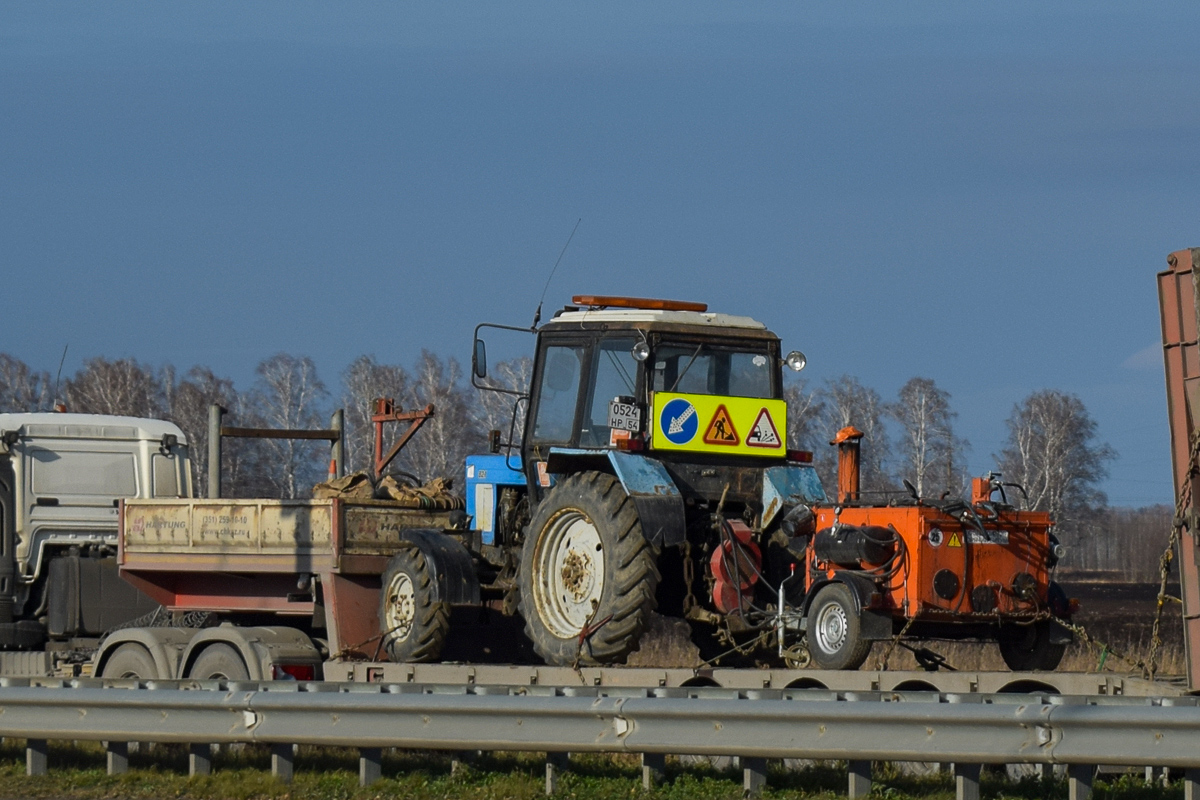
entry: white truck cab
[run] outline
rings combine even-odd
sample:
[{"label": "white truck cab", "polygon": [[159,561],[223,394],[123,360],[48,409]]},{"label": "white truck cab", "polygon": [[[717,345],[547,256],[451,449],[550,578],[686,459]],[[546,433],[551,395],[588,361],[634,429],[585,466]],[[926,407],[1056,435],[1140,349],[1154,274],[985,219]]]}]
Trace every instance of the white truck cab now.
[{"label": "white truck cab", "polygon": [[0,415],[0,649],[26,650],[41,646],[47,638],[93,637],[154,605],[116,576],[119,501],[132,498],[191,498],[192,484],[186,437],[179,427],[171,422],[133,417],[64,413],[21,413]]}]

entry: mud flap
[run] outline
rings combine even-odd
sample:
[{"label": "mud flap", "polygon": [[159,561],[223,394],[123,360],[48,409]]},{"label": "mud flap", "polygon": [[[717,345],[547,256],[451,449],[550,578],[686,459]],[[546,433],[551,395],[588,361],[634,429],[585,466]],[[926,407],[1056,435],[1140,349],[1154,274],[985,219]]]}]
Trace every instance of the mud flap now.
[{"label": "mud flap", "polygon": [[860,612],[860,629],[862,638],[868,640],[890,640],[894,634],[893,616],[885,612],[865,609]]},{"label": "mud flap", "polygon": [[413,529],[402,532],[401,539],[413,543],[424,555],[437,579],[433,600],[454,605],[479,605],[481,601],[479,583],[472,558],[466,548],[456,540],[436,530],[428,529]]}]

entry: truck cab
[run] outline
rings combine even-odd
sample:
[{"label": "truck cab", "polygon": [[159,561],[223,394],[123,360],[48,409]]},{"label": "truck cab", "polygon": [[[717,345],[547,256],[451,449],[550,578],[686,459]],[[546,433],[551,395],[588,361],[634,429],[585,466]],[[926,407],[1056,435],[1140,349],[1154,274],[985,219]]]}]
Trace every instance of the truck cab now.
[{"label": "truck cab", "polygon": [[186,436],[171,422],[130,417],[65,413],[0,414],[0,650],[33,650],[50,641],[70,646],[99,636],[108,629],[154,609],[157,605],[118,578],[116,566],[120,500],[134,498],[186,498],[193,494]]}]

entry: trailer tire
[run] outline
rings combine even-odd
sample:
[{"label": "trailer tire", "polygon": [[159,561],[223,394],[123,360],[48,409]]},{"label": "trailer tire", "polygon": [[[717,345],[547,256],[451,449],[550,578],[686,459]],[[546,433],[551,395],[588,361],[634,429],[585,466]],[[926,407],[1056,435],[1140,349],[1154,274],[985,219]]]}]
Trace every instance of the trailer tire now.
[{"label": "trailer tire", "polygon": [[659,575],[655,550],[646,538],[634,503],[614,475],[587,470],[564,478],[542,500],[526,533],[520,568],[520,608],[528,635],[537,653],[550,665],[622,663],[635,650],[655,608]]},{"label": "trailer tire", "polygon": [[834,670],[857,670],[866,659],[872,642],[863,638],[858,606],[849,587],[840,583],[831,583],[821,588],[817,593],[808,611],[807,641],[812,660],[816,668]]},{"label": "trailer tire", "polygon": [[435,661],[440,655],[450,627],[450,605],[437,599],[437,576],[433,574],[426,556],[418,547],[412,546],[399,551],[389,562],[382,576],[379,617],[383,648],[394,663]]},{"label": "trailer tire", "polygon": [[1056,624],[1053,620],[1041,620],[1030,625],[1007,625],[1000,628],[997,639],[1000,652],[1005,663],[1012,671],[1051,671],[1057,668],[1063,657],[1067,646],[1065,643],[1055,643],[1052,639],[1053,634],[1052,626]]},{"label": "trailer tire", "polygon": [[217,680],[242,681],[249,680],[249,671],[241,655],[232,646],[222,643],[217,643],[205,647],[193,662],[189,670],[189,678],[200,680]]},{"label": "trailer tire", "polygon": [[117,648],[106,661],[101,674],[101,678],[153,680],[158,678],[158,670],[153,658],[147,649],[140,644],[132,643],[126,643]]}]

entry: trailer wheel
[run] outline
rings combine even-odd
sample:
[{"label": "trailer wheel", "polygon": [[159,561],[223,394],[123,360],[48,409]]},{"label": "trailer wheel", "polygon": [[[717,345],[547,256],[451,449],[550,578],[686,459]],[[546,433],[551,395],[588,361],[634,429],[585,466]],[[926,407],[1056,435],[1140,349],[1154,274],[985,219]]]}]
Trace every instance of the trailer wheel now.
[{"label": "trailer wheel", "polygon": [[552,489],[538,507],[525,539],[520,568],[520,609],[535,650],[549,665],[622,663],[636,648],[656,605],[655,596],[659,579],[654,548],[646,541],[635,506],[615,476],[589,471],[569,476]]},{"label": "trailer wheel", "polygon": [[450,608],[448,603],[435,600],[435,575],[431,574],[428,560],[418,547],[409,547],[399,552],[390,560],[382,577],[379,615],[383,647],[392,662],[430,662],[439,657],[449,629],[450,621]]},{"label": "trailer wheel", "polygon": [[249,680],[249,672],[240,654],[230,645],[218,643],[205,647],[194,661],[189,671],[188,677],[199,680]]},{"label": "trailer wheel", "polygon": [[159,677],[156,665],[150,653],[141,645],[131,642],[119,646],[106,661],[101,677],[106,678],[153,680]]},{"label": "trailer wheel", "polygon": [[850,589],[841,583],[830,583],[819,590],[808,612],[807,639],[812,660],[819,669],[842,670],[853,670],[861,666],[869,653],[871,642],[862,638],[859,614]]},{"label": "trailer wheel", "polygon": [[1056,624],[1053,620],[1041,620],[1029,625],[1011,625],[1001,626],[998,633],[998,644],[1001,655],[1007,666],[1014,671],[1032,671],[1041,670],[1050,671],[1056,669],[1063,657],[1067,646],[1065,643],[1057,644],[1052,641],[1052,626]]}]

